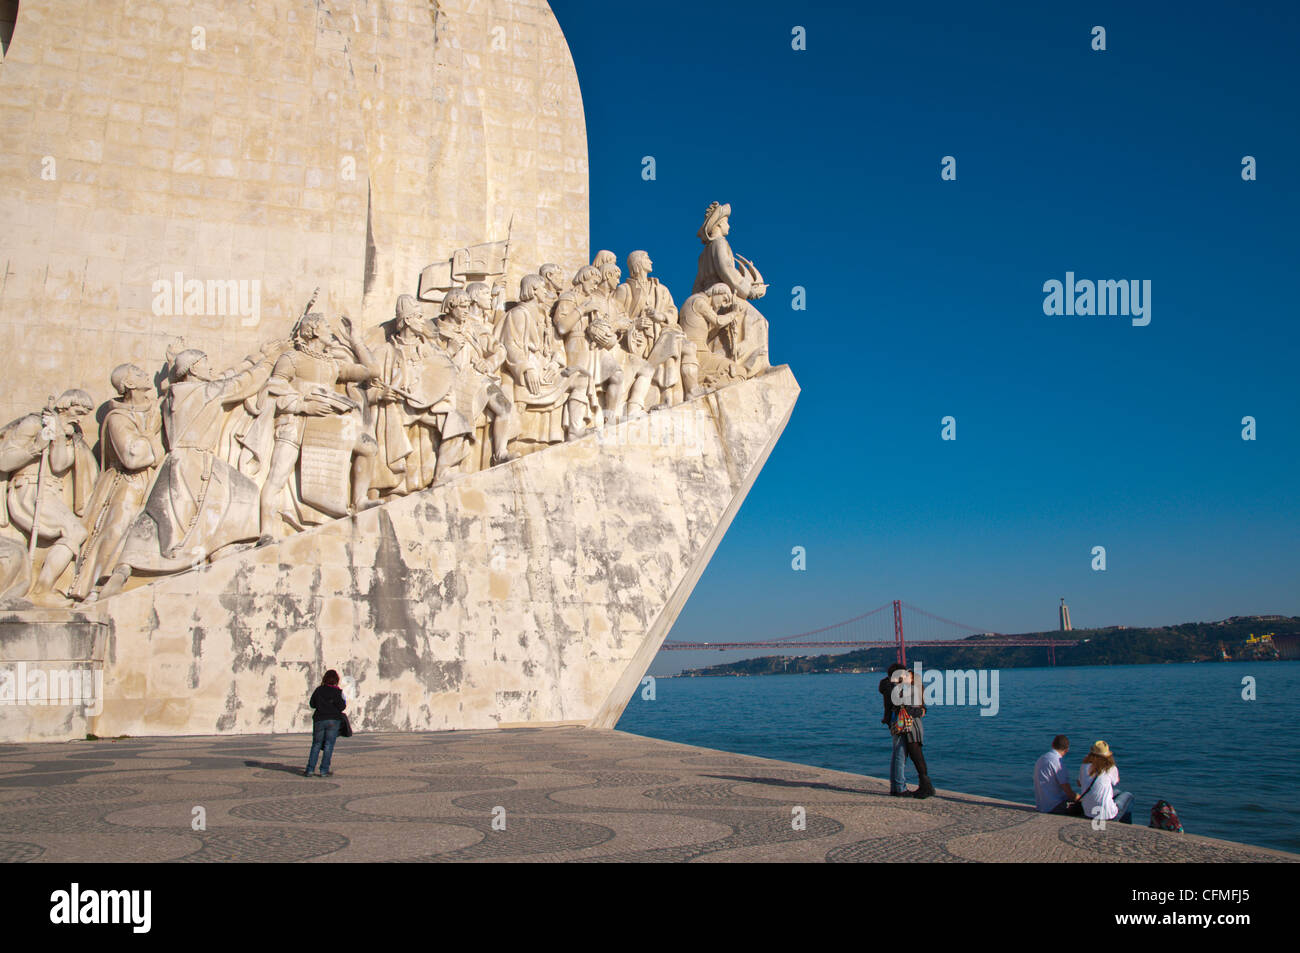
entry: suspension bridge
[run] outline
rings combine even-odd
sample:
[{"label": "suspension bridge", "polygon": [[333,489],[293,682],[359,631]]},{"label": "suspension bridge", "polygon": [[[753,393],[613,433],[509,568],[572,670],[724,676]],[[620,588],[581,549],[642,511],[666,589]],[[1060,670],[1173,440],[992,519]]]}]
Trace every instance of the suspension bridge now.
[{"label": "suspension bridge", "polygon": [[[666,639],[661,650],[735,650],[813,648],[838,649],[845,651],[876,648],[895,649],[899,663],[906,665],[907,640],[915,646],[982,648],[1005,647],[1033,647],[1046,649],[1049,664],[1055,665],[1055,648],[1078,646],[1079,639],[1050,637],[1038,638],[1001,634],[944,618],[900,600],[894,600],[858,616],[812,630],[758,641],[734,642],[693,642]],[[907,639],[904,635],[905,614],[907,618]],[[892,615],[883,614],[892,608]]]}]

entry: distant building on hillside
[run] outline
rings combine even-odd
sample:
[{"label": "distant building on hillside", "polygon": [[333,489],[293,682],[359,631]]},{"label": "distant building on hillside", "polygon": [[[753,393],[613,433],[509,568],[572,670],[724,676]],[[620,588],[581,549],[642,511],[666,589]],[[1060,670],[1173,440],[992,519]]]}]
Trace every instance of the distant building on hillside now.
[{"label": "distant building on hillside", "polygon": [[1064,596],[1062,598],[1059,612],[1060,616],[1060,632],[1072,631],[1069,609],[1065,602]]}]

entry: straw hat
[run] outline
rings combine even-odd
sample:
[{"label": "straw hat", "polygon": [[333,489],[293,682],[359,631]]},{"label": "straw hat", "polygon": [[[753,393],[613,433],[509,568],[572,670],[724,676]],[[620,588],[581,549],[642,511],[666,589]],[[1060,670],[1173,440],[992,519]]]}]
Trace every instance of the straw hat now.
[{"label": "straw hat", "polygon": [[1090,754],[1105,757],[1111,757],[1111,751],[1107,743],[1103,740],[1099,740],[1094,743],[1090,750]]}]

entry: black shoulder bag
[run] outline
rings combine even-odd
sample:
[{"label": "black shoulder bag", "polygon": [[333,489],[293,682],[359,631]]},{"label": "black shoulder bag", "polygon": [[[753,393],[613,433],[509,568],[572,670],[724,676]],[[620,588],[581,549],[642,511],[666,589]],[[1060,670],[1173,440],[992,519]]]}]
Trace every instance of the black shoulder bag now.
[{"label": "black shoulder bag", "polygon": [[1082,801],[1095,783],[1097,779],[1098,775],[1094,775],[1087,789],[1082,793],[1077,801],[1067,803],[1067,809],[1066,813],[1071,816],[1082,817],[1086,816],[1083,809]]}]

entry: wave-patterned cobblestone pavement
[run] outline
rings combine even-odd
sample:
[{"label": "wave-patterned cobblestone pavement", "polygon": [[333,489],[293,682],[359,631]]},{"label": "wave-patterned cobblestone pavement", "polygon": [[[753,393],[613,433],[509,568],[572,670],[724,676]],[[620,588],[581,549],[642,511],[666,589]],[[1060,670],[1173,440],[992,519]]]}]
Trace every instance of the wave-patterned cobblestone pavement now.
[{"label": "wave-patterned cobblestone pavement", "polygon": [[879,779],[708,750],[615,732],[571,727],[427,734],[364,734],[338,742],[331,779],[302,778],[308,735],[138,739],[42,745],[7,745],[0,749],[0,862],[91,862],[107,860],[209,862],[369,861],[426,862],[520,861],[639,862],[823,861],[1288,862],[1300,856],[1234,843],[1114,824],[1098,832],[1085,820],[1037,814],[1028,806],[944,791],[928,801],[893,798]]}]

